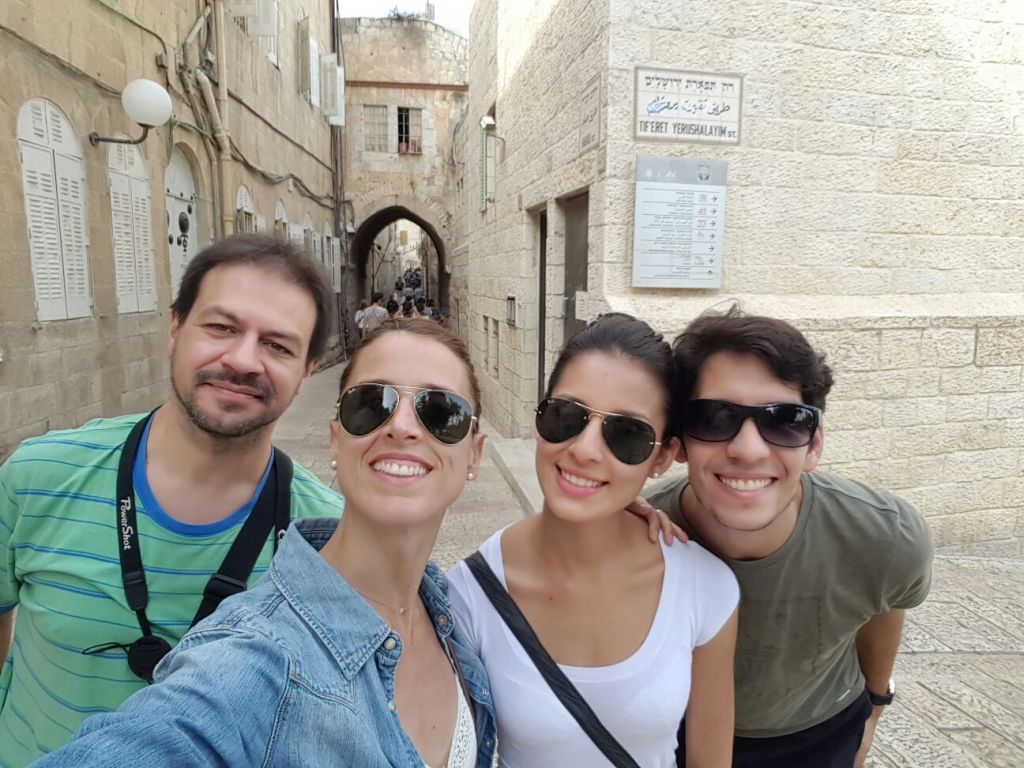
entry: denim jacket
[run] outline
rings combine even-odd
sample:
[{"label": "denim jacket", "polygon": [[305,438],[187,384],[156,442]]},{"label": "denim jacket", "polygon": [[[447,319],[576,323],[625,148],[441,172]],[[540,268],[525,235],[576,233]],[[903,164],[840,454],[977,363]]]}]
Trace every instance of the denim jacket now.
[{"label": "denim jacket", "polygon": [[[132,696],[115,712],[96,715],[86,721],[69,744],[43,758],[36,766],[231,766],[394,768],[423,768],[423,763],[394,710],[394,679],[403,643],[361,596],[317,553],[339,524],[337,519],[298,519],[288,530],[268,572],[252,589],[226,600],[216,612],[196,626],[156,668],[155,683]],[[480,660],[454,635],[445,574],[429,563],[419,591],[441,641],[451,636],[475,714],[479,768],[490,768],[495,750],[495,718],[486,673]]]}]

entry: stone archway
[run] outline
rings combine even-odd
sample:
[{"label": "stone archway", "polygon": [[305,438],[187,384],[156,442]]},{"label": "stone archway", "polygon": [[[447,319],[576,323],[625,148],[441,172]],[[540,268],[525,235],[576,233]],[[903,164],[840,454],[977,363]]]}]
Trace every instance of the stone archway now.
[{"label": "stone archway", "polygon": [[357,269],[358,297],[369,298],[370,285],[367,267],[371,248],[375,238],[380,231],[392,223],[403,219],[413,222],[429,237],[437,254],[437,266],[436,283],[437,289],[436,302],[443,316],[448,314],[449,300],[449,276],[446,265],[447,261],[446,245],[439,225],[419,212],[403,204],[392,204],[379,209],[365,218],[359,226],[351,242],[351,253]]}]

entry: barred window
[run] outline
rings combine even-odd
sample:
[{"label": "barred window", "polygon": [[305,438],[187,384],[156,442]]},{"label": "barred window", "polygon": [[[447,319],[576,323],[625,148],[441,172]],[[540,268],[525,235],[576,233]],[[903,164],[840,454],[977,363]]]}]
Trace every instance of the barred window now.
[{"label": "barred window", "polygon": [[387,107],[383,105],[367,105],[363,107],[364,113],[365,139],[364,149],[368,152],[388,152],[388,130]]},{"label": "barred window", "polygon": [[422,141],[422,109],[399,107],[397,111],[398,119],[398,153],[403,154],[420,154]]}]

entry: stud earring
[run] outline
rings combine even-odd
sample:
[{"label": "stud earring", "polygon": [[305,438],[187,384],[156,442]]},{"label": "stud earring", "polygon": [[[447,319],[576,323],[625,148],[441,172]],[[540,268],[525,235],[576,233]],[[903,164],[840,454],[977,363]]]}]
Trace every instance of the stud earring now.
[{"label": "stud earring", "polygon": [[330,467],[333,469],[337,469],[337,461],[333,459],[332,459],[330,463]]},{"label": "stud earring", "polygon": [[656,471],[652,473],[651,478],[654,479],[658,479],[660,476],[660,472]]},{"label": "stud earring", "polygon": [[472,482],[475,478],[475,477],[474,473],[470,472],[469,472],[467,476],[467,480]]}]

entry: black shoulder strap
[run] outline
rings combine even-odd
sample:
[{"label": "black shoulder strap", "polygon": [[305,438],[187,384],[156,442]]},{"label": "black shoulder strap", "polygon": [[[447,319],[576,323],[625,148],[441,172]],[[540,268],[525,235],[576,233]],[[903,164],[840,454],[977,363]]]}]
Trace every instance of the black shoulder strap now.
[{"label": "black shoulder strap", "polygon": [[487,597],[530,657],[532,661],[555,695],[592,741],[616,768],[639,768],[638,764],[604,726],[579,692],[543,647],[526,618],[478,550],[466,559],[467,564]]},{"label": "black shoulder strap", "polygon": [[275,550],[288,525],[290,517],[290,487],[293,469],[291,460],[281,451],[275,449],[273,466],[253,509],[235,539],[217,572],[212,575],[204,590],[201,602],[192,622],[192,627],[214,612],[222,600],[246,589],[246,584],[271,530],[276,529],[273,544]]}]

